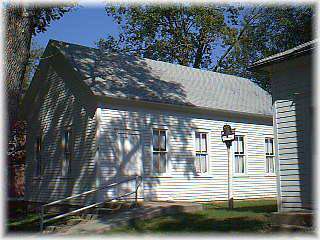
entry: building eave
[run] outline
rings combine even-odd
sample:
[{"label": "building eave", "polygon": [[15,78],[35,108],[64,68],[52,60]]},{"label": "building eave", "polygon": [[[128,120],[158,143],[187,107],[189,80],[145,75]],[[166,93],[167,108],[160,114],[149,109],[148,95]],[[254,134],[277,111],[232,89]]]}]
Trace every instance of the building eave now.
[{"label": "building eave", "polygon": [[277,63],[290,59],[298,57],[312,53],[316,47],[317,40],[314,40],[298,46],[294,48],[288,50],[281,53],[276,54],[258,61],[254,63],[247,68],[252,71],[253,71],[257,69],[264,68]]},{"label": "building eave", "polygon": [[197,112],[218,113],[226,115],[230,114],[235,116],[264,119],[272,121],[273,116],[272,112],[271,114],[253,113],[236,111],[223,109],[211,108],[200,107],[196,106],[180,105],[164,103],[155,102],[140,100],[115,97],[100,96],[96,95],[96,101],[104,103],[126,105],[133,105],[139,107],[152,107],[150,108],[156,107],[157,109],[168,110],[172,110],[181,112],[185,113],[192,112]]}]

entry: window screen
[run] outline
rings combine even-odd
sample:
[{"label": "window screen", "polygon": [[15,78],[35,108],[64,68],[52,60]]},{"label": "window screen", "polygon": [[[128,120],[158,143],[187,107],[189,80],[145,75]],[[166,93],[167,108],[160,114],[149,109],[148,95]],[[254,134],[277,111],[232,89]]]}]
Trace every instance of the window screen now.
[{"label": "window screen", "polygon": [[165,173],[167,170],[167,134],[166,130],[158,129],[154,129],[153,132],[153,142],[152,140],[153,148],[153,172],[156,173]]},{"label": "window screen", "polygon": [[207,138],[207,133],[196,132],[195,134],[195,138],[196,144],[195,143],[196,149],[195,170],[198,173],[205,173],[209,170],[207,170],[208,164],[208,158],[207,145],[208,147]]},{"label": "window screen", "polygon": [[266,173],[275,173],[275,169],[274,154],[274,149],[273,138],[268,137],[266,138],[265,139],[265,144],[266,162]]},{"label": "window screen", "polygon": [[245,156],[244,141],[244,137],[242,136],[235,136],[234,147],[234,172],[244,174],[245,172]]}]

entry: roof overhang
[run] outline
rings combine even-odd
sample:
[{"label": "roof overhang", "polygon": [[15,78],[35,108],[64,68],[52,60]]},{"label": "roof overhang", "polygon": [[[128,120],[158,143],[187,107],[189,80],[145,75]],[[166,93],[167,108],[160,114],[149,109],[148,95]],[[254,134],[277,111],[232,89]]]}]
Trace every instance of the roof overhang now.
[{"label": "roof overhang", "polygon": [[101,102],[102,103],[119,105],[128,106],[145,107],[153,109],[162,110],[170,110],[176,112],[192,113],[215,114],[226,115],[238,117],[250,118],[263,119],[267,121],[272,121],[274,115],[270,114],[262,114],[243,112],[229,110],[219,109],[207,108],[188,105],[180,105],[164,103],[146,101],[142,100],[131,99],[116,97],[99,96],[95,96],[97,102]]},{"label": "roof overhang", "polygon": [[258,61],[254,63],[250,66],[248,68],[249,70],[254,71],[261,68],[264,68],[273,64],[274,64],[290,59],[309,54],[316,48],[316,45],[318,41],[316,38],[315,40],[302,44],[296,47],[280,53],[271,56]]}]

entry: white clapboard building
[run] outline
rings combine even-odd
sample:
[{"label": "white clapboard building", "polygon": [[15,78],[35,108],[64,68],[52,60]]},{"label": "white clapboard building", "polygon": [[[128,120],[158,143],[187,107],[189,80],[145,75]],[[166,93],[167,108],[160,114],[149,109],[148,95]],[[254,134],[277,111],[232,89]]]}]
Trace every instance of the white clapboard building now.
[{"label": "white clapboard building", "polygon": [[313,88],[313,61],[317,40],[313,40],[286,51],[261,60],[252,65],[252,69],[267,71],[271,75],[272,95],[274,110],[274,128],[276,147],[276,156],[278,164],[278,193],[279,199],[278,204],[280,212],[304,211],[308,212],[314,208],[313,183],[315,163],[312,160],[314,136],[315,127],[313,121],[314,115]]},{"label": "white clapboard building", "polygon": [[[137,175],[143,177],[138,196],[140,200],[176,201],[209,201],[228,200],[228,162],[226,145],[221,141],[221,132],[224,125],[228,124],[236,130],[236,138],[231,149],[231,156],[233,163],[232,189],[234,199],[275,198],[277,193],[273,133],[272,100],[270,95],[251,81],[244,78],[131,56],[103,52],[97,49],[51,40],[47,47],[24,100],[24,114],[28,124],[26,171],[26,200],[34,202],[48,202],[107,185]],[[134,185],[129,182],[121,187],[107,189],[85,197],[84,201],[97,201],[97,199],[106,199],[134,188]]]}]

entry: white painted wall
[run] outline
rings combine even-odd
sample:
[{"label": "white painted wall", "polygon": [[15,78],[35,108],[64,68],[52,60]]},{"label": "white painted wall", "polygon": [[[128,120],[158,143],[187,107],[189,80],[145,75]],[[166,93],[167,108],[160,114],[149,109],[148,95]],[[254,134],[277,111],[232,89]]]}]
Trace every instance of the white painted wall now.
[{"label": "white painted wall", "polygon": [[299,211],[303,209],[311,209],[313,200],[312,199],[313,165],[311,157],[312,151],[312,122],[313,118],[312,99],[312,84],[311,80],[312,76],[312,63],[310,55],[306,55],[271,66],[272,84],[272,92],[273,102],[276,110],[274,115],[275,121],[276,139],[278,143],[277,153],[279,172],[279,195],[280,199],[279,204],[279,210],[283,212],[290,211]]},{"label": "white painted wall", "polygon": [[[125,129],[140,133],[142,144],[144,198],[156,200],[191,201],[227,200],[227,150],[225,144],[221,140],[220,133],[224,124],[229,124],[236,129],[237,133],[245,136],[245,142],[247,170],[245,176],[234,176],[234,198],[239,199],[276,197],[276,176],[265,174],[265,163],[264,140],[266,136],[273,136],[272,118],[268,122],[252,118],[235,117],[212,113],[204,115],[166,110],[159,110],[148,108],[141,108],[106,104],[101,106],[100,151],[100,184],[104,185],[119,180],[119,170],[117,166],[118,159],[117,138],[117,132]],[[169,147],[169,172],[162,176],[154,176],[151,171],[152,128],[167,128]],[[196,130],[209,132],[209,170],[207,174],[197,176],[194,171],[195,146],[194,148],[195,134]]]},{"label": "white painted wall", "polygon": [[[39,87],[40,88],[30,110],[27,126],[26,165],[25,174],[25,200],[36,202],[48,202],[67,197],[71,195],[90,190],[96,186],[96,164],[94,159],[96,146],[95,142],[96,124],[94,116],[90,116],[79,100],[53,68],[49,67],[48,74],[45,72],[41,73]],[[71,124],[72,138],[71,140],[73,147],[71,163],[71,173],[66,176],[62,176],[62,164],[63,154],[61,142],[64,126]],[[41,129],[43,133],[43,150],[42,152],[43,172],[42,176],[35,176],[35,170],[36,165],[35,156],[35,146],[36,138]],[[77,198],[73,203],[82,203],[83,201],[93,201],[96,195],[90,195],[83,199]]]}]

